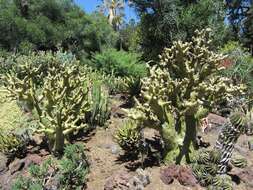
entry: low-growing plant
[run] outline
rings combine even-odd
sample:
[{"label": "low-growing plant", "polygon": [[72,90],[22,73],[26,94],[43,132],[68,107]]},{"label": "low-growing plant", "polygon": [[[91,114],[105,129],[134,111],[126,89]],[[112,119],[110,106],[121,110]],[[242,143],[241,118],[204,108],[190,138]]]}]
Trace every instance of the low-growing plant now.
[{"label": "low-growing plant", "polygon": [[64,151],[64,155],[62,159],[59,162],[59,167],[58,178],[61,186],[62,186],[67,189],[82,189],[86,181],[85,177],[88,173],[89,169],[89,165],[84,150],[85,152],[84,146],[80,144],[75,144],[73,145],[67,146]]},{"label": "low-growing plant", "polygon": [[141,149],[140,151],[141,140],[143,139],[142,133],[137,130],[138,125],[137,125],[136,121],[132,120],[126,120],[121,128],[119,128],[119,129],[115,135],[115,138],[120,147],[128,153],[132,155],[136,155],[140,153]]},{"label": "low-growing plant", "polygon": [[91,91],[91,114],[90,121],[91,125],[93,125],[104,126],[106,122],[109,118],[110,114],[109,105],[109,95],[102,82],[103,81],[94,81],[93,84]]},{"label": "low-growing plant", "polygon": [[25,155],[28,141],[20,136],[13,134],[14,133],[7,134],[3,132],[4,133],[0,133],[0,152],[1,152],[7,155],[10,159],[16,156],[21,156]]},{"label": "low-growing plant", "polygon": [[227,57],[224,63],[227,68],[221,72],[226,76],[231,78],[234,80],[235,84],[244,83],[247,85],[248,89],[252,92],[253,88],[253,82],[252,84],[253,78],[253,58],[250,53],[237,42],[228,42],[221,50],[221,52],[227,56]]},{"label": "low-growing plant", "polygon": [[[72,144],[74,145],[69,145],[65,147],[64,154],[61,160],[57,160],[53,158],[49,158],[40,165],[33,165],[29,167],[29,176],[27,177],[20,176],[13,184],[12,187],[13,190],[23,190],[27,189],[32,190],[53,189],[51,188],[70,190],[82,190],[86,183],[86,176],[89,171],[89,165],[85,153],[85,149],[83,145],[79,144]],[[50,186],[50,184],[53,180],[53,182]],[[51,187],[52,184],[55,187]]]}]

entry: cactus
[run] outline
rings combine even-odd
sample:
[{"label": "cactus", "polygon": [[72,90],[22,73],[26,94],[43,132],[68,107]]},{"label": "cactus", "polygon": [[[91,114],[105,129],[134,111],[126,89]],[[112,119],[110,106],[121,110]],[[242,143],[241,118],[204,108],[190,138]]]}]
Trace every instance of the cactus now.
[{"label": "cactus", "polygon": [[[27,104],[30,110],[35,110],[39,118],[40,129],[37,131],[46,134],[49,143],[49,147],[52,152],[56,154],[61,154],[63,150],[66,137],[70,134],[84,128],[89,127],[86,123],[86,117],[90,107],[88,100],[88,80],[84,73],[79,72],[76,59],[71,60],[71,64],[68,62],[62,62],[60,58],[49,53],[45,54],[42,53],[38,55],[27,56],[21,56],[20,60],[17,63],[19,72],[8,73],[4,78],[6,88],[12,97]],[[36,60],[40,60],[40,62],[45,64],[35,65],[37,64]]]},{"label": "cactus", "polygon": [[12,158],[21,156],[21,157],[25,155],[27,151],[27,146],[29,143],[31,139],[31,137],[28,130],[26,129],[20,132],[17,131],[13,132],[4,132],[0,133],[0,152],[6,154],[9,159],[13,159]]},{"label": "cactus", "polygon": [[232,154],[234,149],[234,147],[239,137],[247,132],[247,118],[245,114],[238,112],[236,112],[231,115],[228,122],[224,124],[215,145],[214,149],[221,152],[221,158],[219,164],[219,168],[220,168],[218,173],[222,174],[226,173],[228,164],[231,159]]},{"label": "cactus", "polygon": [[[237,111],[230,116],[228,121],[223,125],[215,145],[212,150],[203,150],[199,151],[195,156],[194,162],[192,165],[193,172],[196,177],[202,186],[209,186],[208,189],[228,189],[228,190],[232,189],[231,180],[226,174],[229,161],[233,166],[243,168],[247,166],[247,160],[242,157],[236,156],[232,158],[234,147],[239,137],[243,134],[248,134],[250,126],[248,115]],[[210,183],[205,177],[207,175],[212,175],[213,179]]]},{"label": "cactus", "polygon": [[[243,93],[243,86],[234,86],[229,83],[229,79],[218,75],[219,71],[223,69],[219,66],[224,57],[209,50],[210,38],[210,29],[197,31],[191,42],[182,42],[180,41],[174,42],[172,48],[165,48],[164,52],[160,57],[160,62],[153,66],[148,66],[149,75],[142,80],[141,101],[136,100],[136,107],[129,111],[129,118],[136,120],[141,124],[140,128],[145,127],[152,127],[162,132],[161,128],[166,122],[180,135],[184,134],[184,139],[182,146],[173,147],[177,149],[180,147],[180,151],[176,159],[176,163],[180,163],[185,156],[187,162],[191,161],[190,156],[191,150],[196,149],[196,127],[199,117],[202,116],[216,104],[223,99],[229,99],[234,94],[239,93]],[[170,123],[168,115],[173,115],[174,126]]]},{"label": "cactus", "polygon": [[136,155],[138,154],[140,150],[140,146],[142,138],[143,138],[141,133],[135,128],[139,125],[137,125],[136,121],[131,120],[127,120],[126,122],[125,120],[123,127],[120,128],[115,135],[115,138],[118,143],[121,147],[122,149],[128,151],[129,154]]},{"label": "cactus", "polygon": [[90,122],[93,126],[94,125],[104,126],[109,117],[110,113],[109,106],[109,96],[107,91],[103,88],[102,83],[101,81],[96,81],[93,85],[91,92],[91,99],[92,103],[91,108],[91,117]]},{"label": "cactus", "polygon": [[247,167],[247,160],[245,158],[241,157],[236,157],[231,159],[231,164],[236,167],[240,168],[244,168]]}]

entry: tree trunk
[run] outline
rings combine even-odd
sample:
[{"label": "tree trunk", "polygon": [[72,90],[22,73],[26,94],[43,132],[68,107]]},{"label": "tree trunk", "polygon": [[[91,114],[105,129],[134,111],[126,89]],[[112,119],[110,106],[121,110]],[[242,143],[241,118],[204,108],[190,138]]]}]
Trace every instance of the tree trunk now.
[{"label": "tree trunk", "polygon": [[54,150],[52,150],[55,155],[57,156],[62,154],[64,149],[64,136],[63,132],[62,127],[58,126],[56,129],[55,138],[53,149]]},{"label": "tree trunk", "polygon": [[197,135],[196,128],[196,120],[194,116],[195,115],[185,115],[185,122],[186,128],[185,135],[183,143],[183,145],[178,156],[176,160],[176,164],[180,164],[184,156],[185,156],[187,164],[191,162],[190,157],[190,149],[191,143],[195,149],[196,147],[196,133]]}]

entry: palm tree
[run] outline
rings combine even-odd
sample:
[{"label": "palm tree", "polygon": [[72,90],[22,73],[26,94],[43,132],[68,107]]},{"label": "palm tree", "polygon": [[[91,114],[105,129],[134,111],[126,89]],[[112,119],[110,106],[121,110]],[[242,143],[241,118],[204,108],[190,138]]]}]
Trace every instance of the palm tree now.
[{"label": "palm tree", "polygon": [[118,31],[123,20],[124,14],[124,8],[126,0],[102,0],[102,5],[99,6],[100,11],[101,11],[108,14],[108,20],[109,24],[113,27],[115,31]]}]

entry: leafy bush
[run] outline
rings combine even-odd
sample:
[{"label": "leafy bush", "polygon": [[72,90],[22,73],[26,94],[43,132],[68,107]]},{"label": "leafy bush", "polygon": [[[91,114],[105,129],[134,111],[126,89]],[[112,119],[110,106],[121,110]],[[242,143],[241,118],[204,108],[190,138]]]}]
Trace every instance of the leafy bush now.
[{"label": "leafy bush", "polygon": [[[63,159],[57,160],[50,158],[43,162],[41,166],[35,165],[30,166],[29,171],[29,177],[24,177],[22,176],[17,179],[12,186],[12,190],[22,190],[27,189],[36,190],[58,188],[56,189],[77,190],[81,190],[85,185],[86,180],[85,176],[86,176],[89,170],[89,165],[85,154],[85,150],[83,145],[79,144],[72,144],[74,145],[69,145],[65,147]],[[55,186],[53,187],[50,186],[49,180],[55,181],[51,185]]]},{"label": "leafy bush", "polygon": [[221,49],[221,52],[227,55],[227,65],[223,65],[228,67],[224,70],[223,74],[228,77],[232,78],[236,84],[243,83],[245,83],[248,87],[251,93],[252,91],[253,93],[253,58],[249,52],[245,49],[237,42],[230,42],[224,46],[225,47]]},{"label": "leafy bush", "polygon": [[111,74],[113,73],[117,78],[118,76],[123,77],[129,76],[136,77],[140,77],[138,78],[145,76],[146,72],[146,67],[145,65],[141,63],[139,55],[135,53],[128,53],[124,51],[118,51],[114,49],[108,49],[100,53],[94,54],[93,56],[92,63],[92,67],[93,67],[105,72],[107,74]]},{"label": "leafy bush", "polygon": [[87,158],[84,152],[84,146],[80,144],[73,144],[75,145],[70,145],[65,148],[63,157],[59,162],[59,174],[58,178],[61,185],[67,189],[82,189],[83,186],[86,181],[85,177],[88,173],[88,169],[89,165],[87,159]]}]

